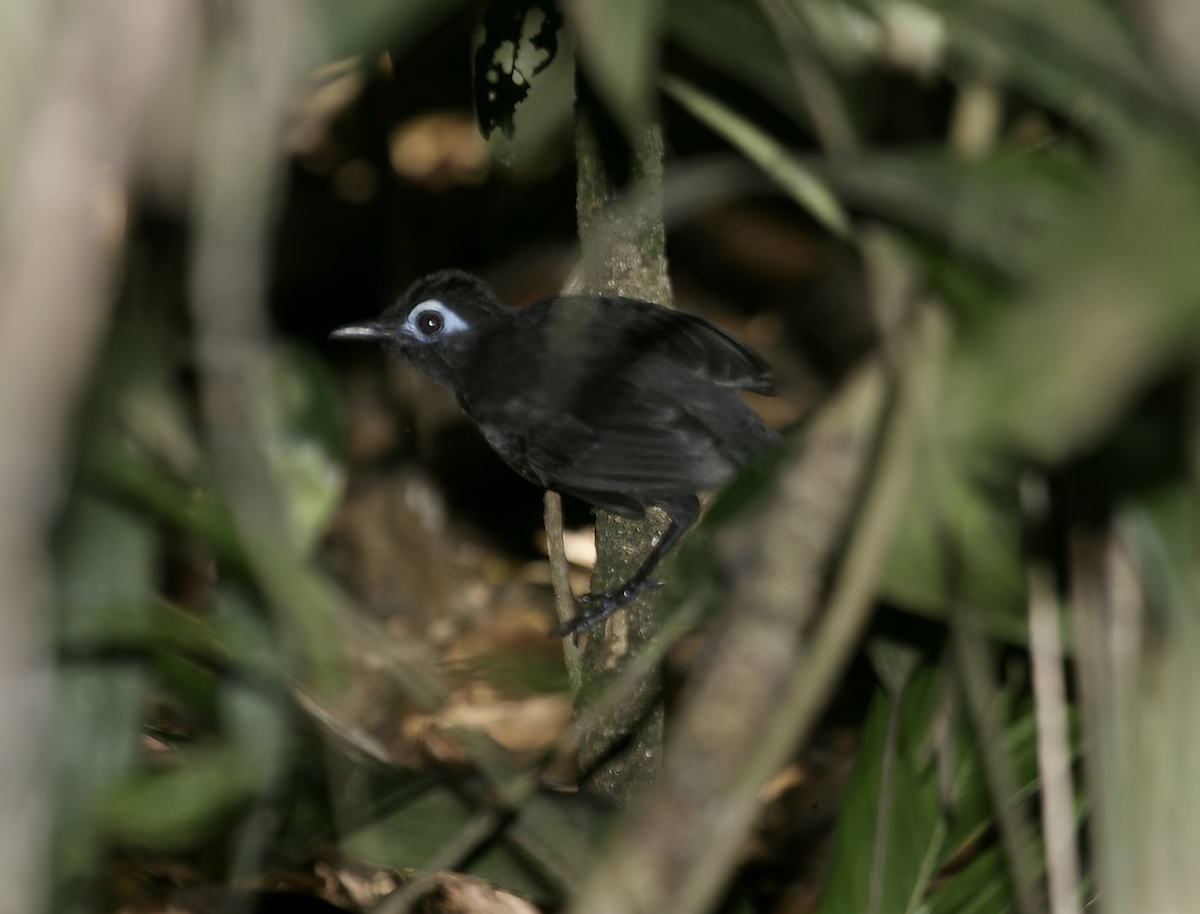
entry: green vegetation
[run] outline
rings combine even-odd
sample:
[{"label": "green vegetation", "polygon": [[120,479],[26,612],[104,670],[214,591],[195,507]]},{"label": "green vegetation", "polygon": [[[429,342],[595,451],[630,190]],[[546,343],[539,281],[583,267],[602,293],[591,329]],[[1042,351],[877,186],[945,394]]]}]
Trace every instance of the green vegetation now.
[{"label": "green vegetation", "polygon": [[[17,849],[0,866],[15,911],[155,910],[198,886],[233,894],[286,887],[368,910],[491,910],[452,906],[453,872],[482,878],[547,910],[984,914],[1191,911],[1200,806],[1193,761],[1200,756],[1200,489],[1196,397],[1200,304],[1200,37],[1186,2],[1084,0],[562,0],[558,42],[518,40],[518,63],[489,68],[519,107],[489,113],[492,208],[500,212],[571,157],[575,78],[637,153],[661,122],[668,150],[661,188],[635,182],[608,212],[618,222],[661,198],[668,236],[697,214],[767,196],[825,259],[851,262],[871,344],[809,384],[785,444],[721,493],[671,565],[659,629],[570,723],[566,673],[550,643],[551,596],[513,570],[517,560],[467,534],[406,460],[433,440],[448,406],[427,390],[359,371],[315,341],[279,344],[268,316],[287,269],[308,251],[282,239],[322,220],[286,207],[301,182],[320,180],[366,199],[394,176],[319,167],[343,116],[382,162],[388,155],[353,107],[385,109],[370,80],[393,79],[389,105],[454,71],[469,100],[464,23],[480,11],[437,0],[165,3],[151,13],[130,0],[11,0],[0,24],[0,54],[12,72],[0,100],[0,602],[0,843]],[[621,807],[573,785],[572,759],[629,702],[654,698],[663,662],[673,672],[656,786]],[[385,227],[388,275],[315,319],[330,328],[421,260],[426,220],[486,220],[456,189],[483,181],[442,166],[433,202],[401,230]],[[351,453],[364,389],[373,391],[392,445],[365,459]],[[545,18],[537,5],[492,1],[490,23]],[[803,809],[831,744],[830,788]],[[784,377],[804,360],[776,333]],[[372,541],[345,519],[377,510]],[[807,306],[799,295],[774,314],[784,324]]]}]

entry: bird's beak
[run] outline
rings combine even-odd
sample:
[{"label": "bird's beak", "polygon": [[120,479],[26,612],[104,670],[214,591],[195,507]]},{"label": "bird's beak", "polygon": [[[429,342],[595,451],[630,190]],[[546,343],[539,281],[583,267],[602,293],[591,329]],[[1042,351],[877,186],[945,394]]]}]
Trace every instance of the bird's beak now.
[{"label": "bird's beak", "polygon": [[377,341],[385,339],[387,335],[385,329],[375,322],[348,325],[334,330],[330,335],[330,339],[343,340],[354,340]]}]

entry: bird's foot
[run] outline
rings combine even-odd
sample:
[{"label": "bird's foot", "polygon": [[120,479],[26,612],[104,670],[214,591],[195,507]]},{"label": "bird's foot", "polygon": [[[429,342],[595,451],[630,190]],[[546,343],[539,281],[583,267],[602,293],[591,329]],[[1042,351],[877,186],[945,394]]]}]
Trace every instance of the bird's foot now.
[{"label": "bird's foot", "polygon": [[662,585],[657,581],[636,583],[631,581],[617,588],[599,593],[589,593],[578,599],[583,609],[573,618],[561,623],[554,628],[552,634],[561,637],[576,635],[600,623],[645,591]]}]

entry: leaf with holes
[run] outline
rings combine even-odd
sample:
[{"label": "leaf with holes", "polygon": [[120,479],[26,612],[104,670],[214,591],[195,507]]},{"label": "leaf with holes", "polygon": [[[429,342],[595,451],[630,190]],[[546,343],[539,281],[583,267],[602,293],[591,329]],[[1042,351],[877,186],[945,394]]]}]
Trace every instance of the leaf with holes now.
[{"label": "leaf with holes", "polygon": [[558,51],[557,32],[563,22],[553,3],[542,0],[497,0],[489,5],[484,15],[484,39],[476,53],[474,71],[474,90],[477,114],[481,131],[487,138],[498,126],[507,138],[513,136],[515,108],[527,97],[532,79],[553,61]]}]

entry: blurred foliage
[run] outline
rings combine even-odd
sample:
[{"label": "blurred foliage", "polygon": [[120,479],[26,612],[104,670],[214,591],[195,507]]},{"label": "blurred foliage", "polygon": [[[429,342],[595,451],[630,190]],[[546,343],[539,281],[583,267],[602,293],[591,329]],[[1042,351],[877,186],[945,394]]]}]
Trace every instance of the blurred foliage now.
[{"label": "blurred foliage", "polygon": [[[1167,3],[893,0],[563,0],[561,46],[628,137],[646,128],[657,108],[696,119],[709,145],[744,156],[824,243],[855,245],[864,226],[884,226],[902,251],[912,290],[899,317],[875,314],[884,353],[919,301],[949,314],[954,335],[934,400],[922,406],[915,465],[877,592],[916,667],[893,681],[874,653],[876,681],[811,911],[881,914],[1036,914],[1044,900],[1023,897],[1001,837],[1004,807],[1034,826],[1037,879],[1047,872],[1041,832],[1035,690],[1024,671],[1030,560],[1050,563],[1078,685],[1068,695],[1090,755],[1078,762],[1079,733],[1067,736],[1091,848],[1076,898],[1110,912],[1187,910],[1200,799],[1194,787],[1196,651],[1195,335],[1200,327],[1200,124],[1182,55],[1200,56],[1200,35],[1160,38]],[[565,791],[549,760],[571,755],[565,721],[531,749],[505,742],[501,702],[488,700],[470,724],[444,716],[456,671],[511,670],[502,688],[518,694],[562,692],[562,679],[533,648],[516,663],[469,652],[446,660],[404,626],[378,624],[343,594],[321,544],[347,491],[342,376],[300,342],[272,347],[261,450],[287,517],[273,534],[296,551],[267,561],[248,542],[213,465],[193,329],[182,315],[185,258],[130,245],[112,330],[80,419],[75,462],[54,535],[56,684],[52,906],[59,911],[103,910],[114,895],[113,856],[192,857],[191,881],[245,888],[286,867],[305,869],[329,850],[397,877],[446,868],[479,876],[555,910],[564,906],[596,861],[613,811]],[[510,176],[569,135],[562,91],[542,110],[533,146],[521,147],[523,99],[533,108],[542,61],[520,73],[494,56],[526,44],[555,56],[553,39],[524,34],[511,13],[539,5],[492,2],[478,57],[507,89],[476,114],[516,140],[504,153]],[[417,53],[430,29],[459,6],[418,0],[322,0],[312,23],[324,59]],[[715,554],[724,528],[750,520],[778,472],[772,454],[724,491],[670,566],[669,602],[711,619],[724,596]],[[1002,739],[990,741],[951,661],[950,633],[967,628],[1000,646],[984,675]],[[433,619],[465,571],[436,550],[412,546],[410,559],[446,585],[403,582],[395,602]],[[897,88],[945,101],[930,129],[898,130],[906,112],[884,111]],[[751,891],[750,867],[730,875],[729,905],[783,912],[785,892]],[[854,148],[823,149],[821,121],[831,105],[848,115]],[[999,114],[979,147],[952,139],[980,103]],[[1016,796],[998,796],[988,752],[1016,777]],[[1030,506],[1023,485],[1044,479],[1046,504]],[[422,434],[426,402],[404,417]],[[412,496],[411,518],[437,514]],[[491,565],[473,583],[507,579]],[[776,865],[774,885],[799,878]],[[1183,391],[1160,409],[1158,390]]]}]

